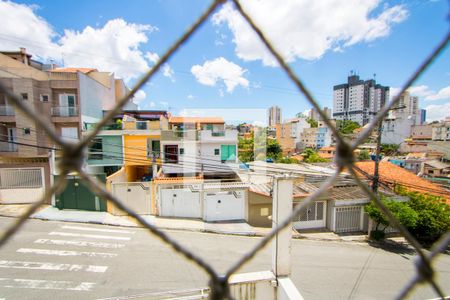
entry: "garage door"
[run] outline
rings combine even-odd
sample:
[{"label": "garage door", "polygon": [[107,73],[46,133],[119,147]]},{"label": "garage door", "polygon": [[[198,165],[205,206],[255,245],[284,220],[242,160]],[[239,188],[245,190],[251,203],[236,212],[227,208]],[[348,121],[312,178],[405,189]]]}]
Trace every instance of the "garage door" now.
[{"label": "garage door", "polygon": [[335,232],[339,233],[350,232],[361,231],[362,229],[361,214],[362,216],[362,206],[348,206],[344,207],[335,207],[336,213],[336,226]]},{"label": "garage door", "polygon": [[236,191],[232,192],[227,192],[207,193],[205,199],[205,221],[222,221],[241,220],[245,220],[245,199],[243,191]]},{"label": "garage door", "polygon": [[189,189],[160,189],[160,207],[159,211],[161,216],[170,217],[198,218],[201,218],[200,196],[199,192],[193,191]]},{"label": "garage door", "polygon": [[298,221],[293,223],[294,229],[299,229],[322,228],[326,226],[326,201],[318,201],[311,204],[304,210],[303,210],[298,219]]},{"label": "garage door", "polygon": [[[112,183],[112,193],[118,198],[129,208],[138,214],[142,214],[147,215],[151,214],[151,182],[131,182],[127,183]],[[126,215],[127,213],[113,207],[113,215]]]}]

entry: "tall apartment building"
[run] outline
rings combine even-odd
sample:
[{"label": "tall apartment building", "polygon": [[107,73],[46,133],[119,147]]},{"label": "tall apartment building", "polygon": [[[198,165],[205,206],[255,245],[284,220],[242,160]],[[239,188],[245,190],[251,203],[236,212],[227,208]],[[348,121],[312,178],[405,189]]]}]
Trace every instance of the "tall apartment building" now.
[{"label": "tall apartment building", "polygon": [[[21,47],[20,51],[0,52],[0,83],[11,92],[20,96],[22,100],[31,110],[45,118],[58,135],[67,140],[79,139],[85,124],[98,122],[103,116],[105,110],[110,110],[122,95],[116,91],[124,90],[122,81],[114,78],[114,74],[107,72],[101,72],[91,68],[52,68],[32,59],[32,55],[28,54],[25,49]],[[50,165],[52,161],[50,157],[54,144],[33,119],[13,107],[11,102],[5,94],[0,93],[0,190],[3,184],[12,184],[20,187],[20,178],[11,183],[1,179],[26,169],[33,178],[34,186],[41,186],[41,191],[50,185],[51,174]],[[29,199],[39,197],[38,191]]]},{"label": "tall apartment building", "polygon": [[374,79],[366,80],[361,80],[358,75],[352,75],[348,77],[348,82],[346,83],[334,86],[333,99],[333,117],[337,120],[351,120],[357,122],[362,126],[370,122],[379,110],[389,100],[389,87],[378,84]]},{"label": "tall apartment building", "polygon": [[420,125],[422,125],[426,123],[426,109],[420,109]]},{"label": "tall apartment building", "polygon": [[409,95],[409,92],[405,92],[400,97],[398,104],[391,110],[389,112],[386,118],[384,119],[382,129],[382,135],[381,139],[382,143],[391,144],[399,144],[411,136],[411,131],[413,126],[421,124],[421,113],[419,107],[419,101],[418,97]]},{"label": "tall apartment building", "polygon": [[[322,117],[319,114],[317,110],[313,107],[310,111],[308,117],[316,121],[323,121]],[[332,114],[331,108],[325,107],[322,109],[325,114],[328,118],[331,118]]]},{"label": "tall apartment building", "polygon": [[275,127],[276,125],[281,123],[282,116],[281,115],[281,108],[277,106],[273,106],[268,109],[268,126],[271,127]]}]

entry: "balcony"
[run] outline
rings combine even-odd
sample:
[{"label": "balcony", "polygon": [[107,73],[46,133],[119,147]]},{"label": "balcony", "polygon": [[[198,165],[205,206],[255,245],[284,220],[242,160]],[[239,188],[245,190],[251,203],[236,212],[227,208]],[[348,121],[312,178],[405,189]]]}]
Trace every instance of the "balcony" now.
[{"label": "balcony", "polygon": [[18,147],[17,146],[19,145],[6,141],[0,141],[0,152],[17,152]]},{"label": "balcony", "polygon": [[51,113],[52,117],[77,117],[79,114],[79,110],[77,106],[56,106],[51,108]]},{"label": "balcony", "polygon": [[[122,124],[117,124],[117,123],[115,124],[108,124],[101,127],[101,130],[122,130]],[[85,130],[90,131],[88,130],[93,130],[97,125],[97,123],[85,123]]]},{"label": "balcony", "polygon": [[0,116],[14,116],[15,114],[14,108],[12,106],[6,105],[0,105]]},{"label": "balcony", "polygon": [[139,121],[123,122],[123,129],[126,130],[159,130],[160,128],[160,122],[159,120],[157,121]]},{"label": "balcony", "polygon": [[198,140],[197,131],[195,130],[165,130],[161,131],[161,140],[164,141],[194,141]]},{"label": "balcony", "polygon": [[205,142],[222,142],[226,141],[231,142],[237,142],[238,138],[238,131],[236,130],[228,130],[218,131],[206,130],[202,130],[200,131],[199,132],[199,137],[200,141]]}]

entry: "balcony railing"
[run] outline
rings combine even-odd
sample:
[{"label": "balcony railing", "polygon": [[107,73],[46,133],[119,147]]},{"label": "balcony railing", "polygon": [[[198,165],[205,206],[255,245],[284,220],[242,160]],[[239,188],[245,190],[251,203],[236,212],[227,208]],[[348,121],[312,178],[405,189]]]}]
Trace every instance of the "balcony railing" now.
[{"label": "balcony railing", "polygon": [[14,116],[15,114],[14,108],[12,106],[4,105],[0,105],[0,116]]},{"label": "balcony railing", "polygon": [[[108,124],[101,127],[101,130],[121,130],[122,128],[122,124],[117,124],[118,123],[114,124]],[[97,123],[85,123],[85,128],[87,131],[92,130],[96,127]]]},{"label": "balcony railing", "polygon": [[194,141],[198,139],[197,132],[196,130],[165,130],[161,131],[161,140],[170,141],[178,141],[187,140]]},{"label": "balcony railing", "polygon": [[17,144],[11,143],[13,142],[4,141],[0,141],[0,152],[17,152]]},{"label": "balcony railing", "polygon": [[79,115],[79,112],[78,107],[74,106],[57,106],[51,108],[51,112],[52,116],[61,117],[74,117]]}]

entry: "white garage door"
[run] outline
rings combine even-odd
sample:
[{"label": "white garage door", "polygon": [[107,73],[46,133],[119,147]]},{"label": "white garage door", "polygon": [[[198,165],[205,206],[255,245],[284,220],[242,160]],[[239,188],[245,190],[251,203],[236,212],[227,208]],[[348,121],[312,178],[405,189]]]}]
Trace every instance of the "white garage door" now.
[{"label": "white garage door", "polygon": [[161,189],[160,196],[160,205],[159,210],[161,216],[172,217],[198,218],[202,218],[201,217],[200,197],[199,192],[192,191],[189,189]]},{"label": "white garage door", "polygon": [[335,232],[340,233],[349,232],[353,232],[362,230],[362,206],[347,206],[343,207],[335,207],[336,213],[336,227]]},{"label": "white garage door", "polygon": [[236,191],[232,192],[227,192],[207,193],[205,199],[205,221],[222,221],[241,220],[245,220],[245,197],[243,191]]},{"label": "white garage door", "polygon": [[318,201],[309,205],[306,209],[302,211],[298,219],[298,221],[293,223],[294,229],[299,229],[322,228],[326,226],[326,201]]}]

